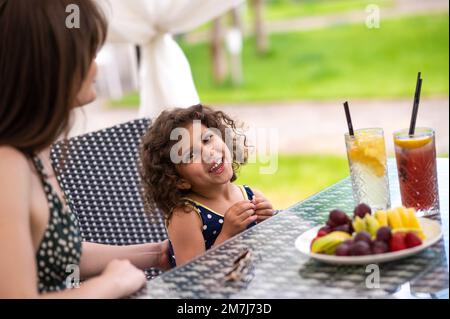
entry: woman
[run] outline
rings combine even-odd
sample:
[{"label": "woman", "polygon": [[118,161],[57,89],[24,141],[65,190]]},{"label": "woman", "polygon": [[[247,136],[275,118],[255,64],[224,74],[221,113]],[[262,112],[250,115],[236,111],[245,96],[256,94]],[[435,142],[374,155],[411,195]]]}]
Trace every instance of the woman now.
[{"label": "woman", "polygon": [[[92,85],[96,74],[95,54],[106,38],[106,21],[92,0],[40,0],[31,2],[27,0],[0,0],[0,298],[119,298],[129,295],[142,287],[146,280],[142,269],[153,267],[168,269],[167,242],[121,247],[82,243],[76,219],[68,210],[50,164],[49,147],[58,137],[67,133],[72,109],[93,101],[96,96]],[[78,6],[80,13],[80,28],[67,28],[65,24],[67,15],[66,8],[70,5]],[[78,289],[66,289],[66,278],[73,273],[73,265],[79,266],[81,278],[85,280]]]}]

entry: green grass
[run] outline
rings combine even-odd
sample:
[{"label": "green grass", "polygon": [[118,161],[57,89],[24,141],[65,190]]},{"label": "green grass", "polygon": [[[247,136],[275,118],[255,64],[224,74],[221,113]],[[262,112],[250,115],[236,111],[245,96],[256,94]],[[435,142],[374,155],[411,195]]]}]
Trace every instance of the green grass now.
[{"label": "green grass", "polygon": [[280,155],[278,159],[278,169],[275,174],[267,175],[262,175],[259,168],[269,166],[261,163],[251,164],[242,167],[237,182],[239,184],[246,184],[263,192],[269,198],[276,209],[284,209],[314,194],[335,183],[348,175],[348,168],[347,159],[343,157],[328,155]]},{"label": "green grass", "polygon": [[[393,0],[303,0],[299,1],[291,0],[274,0],[270,1],[267,1],[267,5],[265,9],[265,16],[266,20],[271,21],[310,16],[330,14],[334,13],[357,10],[365,10],[366,6],[370,4],[374,4],[383,7],[387,7],[393,4]],[[248,18],[246,19],[250,20],[254,12],[249,8],[247,11]]]},{"label": "green grass", "polygon": [[[362,24],[336,26],[320,30],[270,35],[271,52],[263,56],[255,54],[253,39],[246,39],[243,57],[245,83],[240,87],[234,87],[228,83],[220,86],[214,85],[211,78],[209,50],[205,43],[191,46],[182,45],[191,65],[195,82],[203,102],[211,104],[217,103],[240,102],[281,101],[309,99],[389,98],[412,98],[417,71],[421,70],[425,80],[422,92],[422,97],[447,96],[449,91],[448,57],[449,53],[448,14],[431,15],[410,17],[397,20],[381,21],[381,29],[368,29]],[[140,103],[137,94],[132,94],[112,104],[122,106],[135,106]]]},{"label": "green grass", "polygon": [[219,87],[213,85],[210,72],[210,65],[203,62],[208,60],[207,45],[199,45],[184,49],[192,65],[194,77],[202,100],[209,103],[251,101],[274,101],[298,99],[318,99],[390,97],[410,97],[414,89],[416,73],[421,70],[426,81],[423,90],[423,96],[448,95],[448,14],[404,19],[396,21],[387,21],[382,24],[380,29],[368,29],[363,25],[350,25],[314,31],[271,35],[271,53],[265,56],[259,56],[253,51],[252,39],[246,41],[246,49],[244,55],[245,85],[234,89],[230,84]]}]

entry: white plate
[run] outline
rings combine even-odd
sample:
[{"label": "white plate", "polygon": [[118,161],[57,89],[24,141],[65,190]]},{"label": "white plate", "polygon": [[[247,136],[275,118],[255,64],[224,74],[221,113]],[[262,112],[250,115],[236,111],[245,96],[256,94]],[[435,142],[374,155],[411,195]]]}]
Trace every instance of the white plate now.
[{"label": "white plate", "polygon": [[424,218],[419,218],[421,226],[426,238],[422,245],[396,252],[391,252],[382,254],[362,256],[340,256],[311,253],[310,248],[311,242],[316,236],[321,226],[316,227],[300,235],[295,242],[295,247],[303,254],[313,259],[326,263],[344,265],[356,265],[378,263],[382,263],[396,260],[414,255],[424,250],[439,241],[442,236],[442,231],[441,226],[438,222]]}]

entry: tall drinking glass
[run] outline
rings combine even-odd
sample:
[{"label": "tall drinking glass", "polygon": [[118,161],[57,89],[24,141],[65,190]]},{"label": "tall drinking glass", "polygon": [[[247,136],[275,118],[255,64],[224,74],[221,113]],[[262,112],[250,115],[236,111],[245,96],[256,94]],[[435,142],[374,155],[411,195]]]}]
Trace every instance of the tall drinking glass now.
[{"label": "tall drinking glass", "polygon": [[354,197],[357,203],[365,203],[375,210],[383,210],[390,207],[390,197],[388,177],[386,150],[383,130],[379,128],[366,129],[356,130],[353,137],[347,133],[345,137]]},{"label": "tall drinking glass", "polygon": [[439,210],[439,200],[435,141],[435,133],[433,129],[429,128],[415,128],[415,135],[409,135],[409,130],[405,129],[394,133],[394,140],[401,194],[402,204],[407,207],[413,207],[424,215],[437,213]]}]

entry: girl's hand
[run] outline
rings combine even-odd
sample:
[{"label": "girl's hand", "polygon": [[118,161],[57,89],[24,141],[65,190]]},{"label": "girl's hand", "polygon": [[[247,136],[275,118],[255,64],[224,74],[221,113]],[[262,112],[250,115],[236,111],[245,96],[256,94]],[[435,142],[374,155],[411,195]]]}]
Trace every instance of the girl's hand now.
[{"label": "girl's hand", "polygon": [[221,233],[227,237],[230,238],[246,229],[248,225],[257,220],[257,216],[255,214],[255,205],[251,201],[245,200],[246,201],[241,201],[235,204],[228,209],[224,216],[224,224]]},{"label": "girl's hand", "polygon": [[145,285],[146,281],[146,277],[143,271],[139,269],[132,265],[130,261],[126,260],[112,260],[106,267],[102,274],[103,279],[105,279],[113,283],[113,285],[116,289],[117,294],[121,297],[125,297],[130,295],[134,293],[140,289]]},{"label": "girl's hand", "polygon": [[267,219],[268,219],[274,215],[274,210],[271,203],[261,194],[259,193],[254,195],[254,197],[252,201],[255,205],[255,212],[257,216],[257,222],[259,223]]}]

